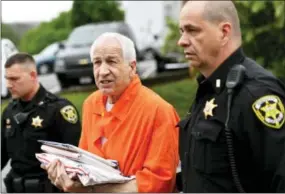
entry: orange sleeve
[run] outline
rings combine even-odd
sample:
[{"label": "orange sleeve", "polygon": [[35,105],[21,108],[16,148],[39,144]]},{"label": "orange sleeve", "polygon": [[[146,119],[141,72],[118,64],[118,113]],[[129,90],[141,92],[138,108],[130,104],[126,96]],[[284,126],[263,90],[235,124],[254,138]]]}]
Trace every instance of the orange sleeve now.
[{"label": "orange sleeve", "polygon": [[138,192],[147,192],[160,193],[173,192],[175,187],[176,175],[176,169],[178,165],[179,161],[178,148],[178,128],[175,127],[179,120],[179,117],[174,108],[162,107],[157,109],[155,123],[153,131],[152,139],[151,139],[147,155],[142,170],[136,172],[136,176],[138,188]]},{"label": "orange sleeve", "polygon": [[88,122],[89,118],[88,120],[90,114],[88,114],[88,108],[86,100],[83,104],[82,113],[82,127],[81,134],[79,142],[79,146],[81,149],[88,150],[88,144],[87,137],[89,121]]}]

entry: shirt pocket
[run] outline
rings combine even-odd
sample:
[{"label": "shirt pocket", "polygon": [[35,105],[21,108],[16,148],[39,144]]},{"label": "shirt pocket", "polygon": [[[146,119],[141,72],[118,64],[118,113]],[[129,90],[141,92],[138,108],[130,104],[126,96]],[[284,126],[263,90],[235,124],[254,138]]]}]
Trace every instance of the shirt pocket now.
[{"label": "shirt pocket", "polygon": [[180,159],[182,162],[182,167],[184,164],[184,159],[185,151],[188,152],[188,146],[189,146],[187,142],[189,142],[189,140],[187,132],[190,129],[187,129],[187,125],[189,122],[191,118],[192,117],[187,117],[186,119],[180,120],[176,126],[177,127],[179,127],[179,151]]},{"label": "shirt pocket", "polygon": [[41,144],[38,140],[48,140],[47,137],[47,133],[45,128],[34,128],[28,127],[30,128],[25,128],[23,132],[24,142],[25,142],[23,146],[24,148],[24,154],[28,157],[34,157],[34,153],[41,152],[41,148],[40,150]]},{"label": "shirt pocket", "polygon": [[17,129],[14,127],[10,125],[8,126],[6,126],[5,129],[2,130],[5,130],[5,135],[4,133],[5,137],[5,138],[9,139],[15,137],[15,134]]},{"label": "shirt pocket", "polygon": [[27,121],[23,127],[23,136],[26,142],[29,143],[33,143],[38,141],[39,140],[48,140],[48,130],[51,134],[52,132],[52,127],[54,127],[50,125],[51,121],[46,119],[43,115],[45,115],[44,114],[38,111],[37,113],[30,115],[29,119],[27,119]]},{"label": "shirt pocket", "polygon": [[25,141],[32,142],[39,140],[47,140],[47,133],[46,128],[39,128],[37,129],[29,127],[29,128],[24,129],[24,132],[23,133]]},{"label": "shirt pocket", "polygon": [[192,139],[192,163],[194,168],[202,172],[207,174],[228,172],[229,170],[228,156],[227,147],[226,141],[224,133],[224,128],[223,123],[216,120],[200,120],[193,128],[191,133]]},{"label": "shirt pocket", "polygon": [[18,152],[19,149],[22,149],[17,146],[18,144],[19,146],[19,139],[16,135],[16,133],[19,133],[19,128],[18,128],[14,126],[9,126],[7,127],[6,125],[5,131],[5,135],[7,152],[10,154],[8,155],[12,155],[17,152]]}]

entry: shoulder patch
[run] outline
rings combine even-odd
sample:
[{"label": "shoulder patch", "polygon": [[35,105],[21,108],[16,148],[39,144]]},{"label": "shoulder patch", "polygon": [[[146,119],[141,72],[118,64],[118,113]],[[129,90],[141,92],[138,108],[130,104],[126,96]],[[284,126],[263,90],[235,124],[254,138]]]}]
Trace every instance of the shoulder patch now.
[{"label": "shoulder patch", "polygon": [[285,115],[284,106],[282,102],[278,96],[274,95],[268,95],[261,97],[255,101],[252,105],[254,112],[260,121],[267,126],[276,129],[280,129],[283,125],[285,121]]},{"label": "shoulder patch", "polygon": [[73,124],[77,123],[78,119],[78,115],[77,112],[73,106],[69,105],[66,106],[63,107],[63,109],[62,107],[60,111],[64,119],[69,122]]}]

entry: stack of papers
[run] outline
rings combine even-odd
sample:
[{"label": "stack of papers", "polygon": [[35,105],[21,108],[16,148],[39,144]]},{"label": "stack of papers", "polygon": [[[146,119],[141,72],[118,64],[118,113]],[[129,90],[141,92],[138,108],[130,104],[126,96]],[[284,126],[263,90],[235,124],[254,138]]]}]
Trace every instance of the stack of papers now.
[{"label": "stack of papers", "polygon": [[131,180],[135,178],[134,176],[129,177],[123,176],[119,169],[118,161],[114,160],[108,160],[86,151],[70,144],[65,144],[56,142],[39,140],[38,141],[43,144],[41,148],[45,153],[36,153],[36,158],[42,163],[46,165],[53,161],[57,159],[61,161],[67,173],[75,173],[78,178],[84,186],[103,184],[110,183],[123,183]]}]

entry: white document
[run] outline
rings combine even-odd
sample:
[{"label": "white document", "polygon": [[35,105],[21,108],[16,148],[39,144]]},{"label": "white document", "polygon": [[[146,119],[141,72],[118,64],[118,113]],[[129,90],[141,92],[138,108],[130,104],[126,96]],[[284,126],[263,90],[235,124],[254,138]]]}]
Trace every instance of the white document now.
[{"label": "white document", "polygon": [[89,163],[90,161],[91,165],[93,161],[100,161],[110,166],[115,168],[118,167],[118,162],[115,160],[105,159],[101,157],[91,153],[87,151],[73,145],[69,144],[60,143],[51,141],[38,140],[38,142],[42,143],[44,145],[50,146],[52,147],[61,149],[69,151],[75,153],[79,154],[79,155],[78,159],[84,162],[85,163]]},{"label": "white document", "polygon": [[80,181],[84,186],[96,185],[110,183],[122,183],[127,182],[135,178],[135,176],[131,176],[129,177],[121,175],[121,174],[118,170],[114,169],[114,170],[118,171],[117,173],[111,172],[110,171],[105,169],[105,168],[95,166],[82,163],[79,163],[64,157],[52,154],[46,153],[38,153],[40,154],[36,154],[36,158],[42,163],[46,165],[53,161],[57,159],[61,161],[65,169],[68,174],[75,173],[76,173],[76,175]]},{"label": "white document", "polygon": [[123,183],[131,180],[135,178],[135,176],[127,177],[120,172],[118,162],[115,160],[109,160],[88,152],[75,146],[68,144],[64,144],[55,142],[38,140],[40,142],[44,144],[40,148],[46,153],[37,153],[36,158],[42,163],[46,165],[56,159],[58,159],[62,162],[67,173],[75,173],[78,178],[84,186],[100,184],[113,183]]},{"label": "white document", "polygon": [[[44,152],[55,155],[67,158],[72,160],[78,162],[90,165],[95,166],[106,169],[107,170],[111,173],[115,173],[117,174],[121,172],[117,169],[119,169],[118,162],[112,160],[112,163],[105,159],[95,155],[94,156],[90,156],[91,153],[87,155],[85,154],[87,153],[81,153],[72,151],[68,151],[68,150],[55,147],[47,145],[42,145],[41,148]],[[97,159],[98,157],[99,159],[99,160]],[[112,164],[112,166],[109,165]]]}]

